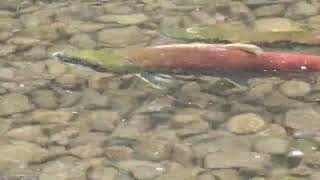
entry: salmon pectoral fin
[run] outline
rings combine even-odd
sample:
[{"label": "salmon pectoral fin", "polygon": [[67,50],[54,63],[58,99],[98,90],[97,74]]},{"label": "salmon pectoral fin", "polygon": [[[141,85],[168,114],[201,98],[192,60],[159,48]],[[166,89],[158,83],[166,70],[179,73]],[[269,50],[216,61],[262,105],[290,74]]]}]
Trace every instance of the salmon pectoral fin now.
[{"label": "salmon pectoral fin", "polygon": [[230,48],[237,49],[250,53],[251,53],[258,56],[264,53],[263,49],[257,46],[252,44],[237,43],[234,43],[230,44],[222,45],[226,48]]}]

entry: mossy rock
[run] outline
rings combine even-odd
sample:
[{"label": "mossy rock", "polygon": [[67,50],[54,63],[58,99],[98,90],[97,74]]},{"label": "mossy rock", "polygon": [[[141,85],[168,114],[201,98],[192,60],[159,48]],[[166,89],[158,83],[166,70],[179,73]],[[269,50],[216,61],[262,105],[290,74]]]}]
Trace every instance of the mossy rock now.
[{"label": "mossy rock", "polygon": [[317,36],[315,32],[305,30],[301,29],[277,29],[270,31],[263,32],[257,31],[238,23],[228,23],[230,24],[219,25],[204,27],[196,27],[184,29],[182,28],[166,29],[162,29],[161,32],[164,35],[169,37],[174,38],[180,39],[188,41],[198,41],[215,43],[219,42],[238,43],[240,42],[243,43],[270,44],[275,43],[284,43],[309,44],[311,45],[320,44],[320,41],[316,43],[315,37]]}]

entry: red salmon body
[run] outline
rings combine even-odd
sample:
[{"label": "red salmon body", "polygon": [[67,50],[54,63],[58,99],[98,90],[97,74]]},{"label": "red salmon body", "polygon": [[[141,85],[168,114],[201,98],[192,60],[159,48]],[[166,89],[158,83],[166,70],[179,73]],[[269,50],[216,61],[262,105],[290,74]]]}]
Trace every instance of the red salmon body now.
[{"label": "red salmon body", "polygon": [[232,48],[221,45],[184,44],[178,45],[159,46],[140,49],[136,51],[130,51],[128,55],[133,62],[135,62],[144,69],[150,70],[155,69],[182,71],[197,71],[201,72],[205,71],[209,72],[216,71],[274,71],[320,71],[320,56],[307,55],[283,53],[265,52],[258,54],[242,48]]},{"label": "red salmon body", "polygon": [[275,69],[279,71],[296,71],[294,72],[301,71],[320,71],[320,56],[310,55],[297,54],[281,53],[276,53],[266,52],[261,57],[263,61],[268,61],[270,65],[269,65],[271,69]]}]

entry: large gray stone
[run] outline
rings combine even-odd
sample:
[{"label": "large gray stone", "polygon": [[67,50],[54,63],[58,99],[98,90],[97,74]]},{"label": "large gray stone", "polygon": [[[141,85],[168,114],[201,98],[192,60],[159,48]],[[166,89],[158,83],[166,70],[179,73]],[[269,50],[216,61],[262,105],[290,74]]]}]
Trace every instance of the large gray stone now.
[{"label": "large gray stone", "polygon": [[240,114],[232,117],[230,118],[226,125],[227,129],[232,132],[238,134],[245,134],[254,133],[260,131],[266,127],[266,123],[264,119],[260,116],[256,114],[252,113],[243,113],[245,114]]},{"label": "large gray stone", "polygon": [[110,167],[104,167],[98,166],[100,167],[93,168],[88,174],[89,179],[92,180],[115,180],[116,177],[119,173],[117,169]]},{"label": "large gray stone", "polygon": [[157,180],[178,180],[176,179],[183,180],[196,180],[196,173],[192,171],[194,169],[186,168],[177,168],[156,178],[154,179]]},{"label": "large gray stone", "polygon": [[173,146],[172,142],[165,140],[150,138],[143,138],[145,139],[140,138],[142,139],[140,143],[136,148],[137,155],[142,159],[157,161],[169,159],[171,151]]},{"label": "large gray stone", "polygon": [[3,81],[14,81],[16,76],[16,73],[15,69],[11,68],[9,68],[1,67],[0,72],[0,80]]},{"label": "large gray stone", "polygon": [[0,43],[0,57],[3,57],[13,53],[16,51],[16,46],[12,45],[1,45]]},{"label": "large gray stone", "polygon": [[48,151],[35,144],[21,141],[18,141],[13,144],[5,144],[0,146],[0,171],[3,172],[11,168],[15,168],[18,166],[22,166],[32,162],[40,162],[44,160],[48,157]]},{"label": "large gray stone", "polygon": [[214,170],[210,171],[212,175],[216,178],[215,180],[217,179],[222,180],[241,180],[241,177],[239,171],[238,171],[234,169],[216,169],[218,170]]},{"label": "large gray stone", "polygon": [[105,149],[105,154],[109,159],[117,161],[120,160],[124,160],[131,159],[134,151],[130,148],[125,146],[110,146]]},{"label": "large gray stone", "polygon": [[317,8],[311,4],[306,2],[307,1],[300,1],[297,3],[293,4],[287,8],[286,16],[295,19],[302,19],[306,17],[312,16],[317,14],[318,12]]},{"label": "large gray stone", "polygon": [[88,34],[84,33],[81,33],[73,35],[69,41],[72,45],[79,48],[88,49],[92,49],[96,47],[97,43],[93,40],[92,39]]},{"label": "large gray stone", "polygon": [[46,48],[41,46],[36,46],[32,48],[25,53],[24,54],[24,58],[29,61],[42,60],[48,57],[47,54]]},{"label": "large gray stone", "polygon": [[114,111],[105,111],[102,110],[98,111],[92,111],[88,112],[82,116],[80,117],[86,119],[86,121],[90,129],[94,131],[102,131],[111,132],[121,120],[121,117],[118,112]]},{"label": "large gray stone", "polygon": [[48,139],[47,135],[45,135],[40,126],[34,125],[26,125],[28,126],[24,126],[17,128],[12,129],[5,134],[7,138],[8,137],[16,140],[20,140],[27,141],[37,143],[41,145],[45,145],[47,144],[49,139]]},{"label": "large gray stone", "polygon": [[57,108],[59,104],[57,95],[52,91],[50,90],[37,90],[31,93],[32,100],[35,104],[41,108],[52,109],[53,109]]},{"label": "large gray stone", "polygon": [[249,18],[254,18],[253,15],[250,10],[244,3],[236,1],[237,2],[231,2],[229,6],[230,6],[230,14],[231,12],[232,16],[239,17],[243,17],[248,19]]},{"label": "large gray stone", "polygon": [[229,136],[231,137],[226,136],[228,137],[212,138],[214,139],[210,141],[204,140],[204,141],[194,145],[193,150],[195,157],[201,159],[207,155],[211,153],[219,152],[221,151],[226,152],[234,150],[232,149],[236,149],[239,151],[250,151],[252,145],[249,139],[239,136]]},{"label": "large gray stone", "polygon": [[72,119],[75,114],[71,112],[62,111],[58,111],[42,110],[39,109],[32,112],[27,116],[18,120],[21,122],[28,123],[51,124],[65,124],[72,120]]},{"label": "large gray stone", "polygon": [[25,95],[16,93],[12,93],[2,97],[0,100],[0,116],[2,116],[11,115],[11,114],[24,112],[32,110],[34,108],[34,104],[33,106]]},{"label": "large gray stone", "polygon": [[194,155],[192,151],[191,146],[186,144],[175,144],[173,150],[173,155],[172,153],[173,160],[179,163],[185,167],[192,167],[193,165]]},{"label": "large gray stone", "polygon": [[282,4],[273,4],[275,5],[264,6],[254,9],[254,11],[253,12],[256,17],[265,17],[276,16],[280,16],[284,14],[285,10],[285,6]]},{"label": "large gray stone", "polygon": [[99,17],[98,18],[99,21],[106,23],[116,23],[124,25],[129,25],[140,24],[148,20],[148,17],[146,15],[142,14],[130,14],[126,15],[106,15]]},{"label": "large gray stone", "polygon": [[309,132],[314,132],[319,130],[320,128],[320,113],[314,110],[315,109],[305,108],[300,108],[298,109],[293,109],[286,112],[285,119],[285,126],[297,130],[306,130]]},{"label": "large gray stone", "polygon": [[262,137],[264,138],[260,138],[255,144],[254,147],[257,152],[261,152],[271,154],[286,154],[289,150],[290,145],[290,141],[288,139],[276,137]]},{"label": "large gray stone", "polygon": [[236,151],[224,152],[217,152],[209,154],[205,157],[204,164],[205,168],[241,168],[258,169],[260,170],[270,163],[270,158],[268,155],[260,153],[252,152],[240,151],[234,150]]},{"label": "large gray stone", "polygon": [[302,97],[306,95],[311,92],[311,85],[308,83],[301,81],[293,80],[289,80],[291,81],[287,81],[280,86],[280,90],[282,93],[288,97],[296,98],[297,97]]},{"label": "large gray stone", "polygon": [[319,30],[320,28],[320,15],[316,15],[318,16],[313,16],[308,19],[308,21],[309,27],[310,27],[315,30]]},{"label": "large gray stone", "polygon": [[84,145],[77,146],[69,150],[70,153],[75,156],[83,159],[88,158],[101,157],[103,154],[104,153],[102,148],[99,146],[95,144],[90,144]]},{"label": "large gray stone", "polygon": [[299,27],[299,25],[291,20],[289,19],[277,17],[272,17],[274,18],[265,18],[259,19],[255,21],[254,26],[255,30],[263,32],[265,31],[269,31],[287,29],[298,29]]},{"label": "large gray stone", "polygon": [[129,45],[145,42],[145,40],[150,39],[147,37],[141,32],[138,28],[134,26],[129,26],[131,27],[118,28],[106,29],[99,32],[98,33],[98,41],[99,41],[107,45],[119,47]]},{"label": "large gray stone", "polygon": [[123,170],[129,171],[134,174],[135,177],[139,179],[146,177],[150,178],[151,177],[155,177],[162,174],[166,171],[163,165],[162,164],[149,161],[131,160],[127,160],[125,161],[120,161],[115,164],[117,167]]},{"label": "large gray stone", "polygon": [[109,96],[105,95],[102,95],[98,92],[94,90],[90,89],[87,89],[82,92],[82,96],[80,101],[78,104],[78,106],[86,109],[104,108],[105,108],[111,105]]},{"label": "large gray stone", "polygon": [[46,163],[42,165],[42,169],[39,176],[39,180],[58,180],[56,179],[65,180],[75,179],[80,180],[86,180],[86,172],[89,166],[89,164],[84,162],[80,162],[73,157],[64,156],[64,157],[56,159],[57,160],[46,162]]}]

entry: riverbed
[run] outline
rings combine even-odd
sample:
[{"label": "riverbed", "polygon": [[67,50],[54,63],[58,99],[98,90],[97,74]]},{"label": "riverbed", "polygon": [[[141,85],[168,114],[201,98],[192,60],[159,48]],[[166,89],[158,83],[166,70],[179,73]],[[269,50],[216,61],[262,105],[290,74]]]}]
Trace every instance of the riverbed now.
[{"label": "riverbed", "polygon": [[[184,75],[166,75],[167,82],[154,81],[150,84],[136,74],[117,74],[96,72],[86,67],[61,63],[51,54],[68,49],[116,49],[182,43],[189,43],[181,39],[167,37],[160,33],[161,29],[174,28],[204,27],[226,23],[231,23],[247,26],[256,30],[279,29],[287,30],[296,29],[320,30],[320,0],[314,0],[124,0],[73,0],[2,0],[0,4],[0,179],[81,180],[320,180],[320,78],[319,73],[274,73],[268,74],[234,73],[211,75],[192,74]],[[269,50],[320,55],[320,46],[287,45],[289,46],[261,47]],[[152,79],[158,75],[146,74]],[[154,88],[154,84],[162,88]]]}]

